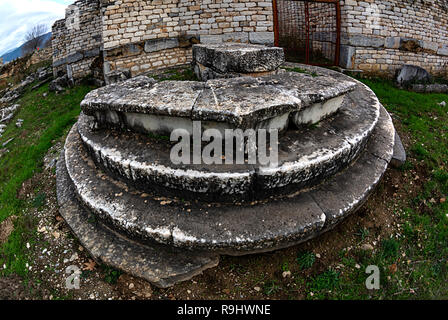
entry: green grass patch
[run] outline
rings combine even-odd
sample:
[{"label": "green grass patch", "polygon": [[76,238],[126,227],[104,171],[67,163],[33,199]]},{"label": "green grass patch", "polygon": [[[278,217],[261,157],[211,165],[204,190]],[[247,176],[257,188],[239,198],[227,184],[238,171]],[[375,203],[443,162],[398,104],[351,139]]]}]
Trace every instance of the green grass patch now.
[{"label": "green grass patch", "polygon": [[175,81],[198,81],[197,77],[196,76],[191,68],[181,68],[179,69],[170,69],[166,71],[162,74],[155,75],[153,76],[155,80],[160,81],[170,81],[168,80]]},{"label": "green grass patch", "polygon": [[35,208],[39,208],[43,206],[45,204],[46,194],[42,192],[40,194],[39,192],[33,201],[33,205]]},{"label": "green grass patch", "polygon": [[[32,242],[35,229],[35,225],[22,215],[23,209],[29,206],[40,207],[45,203],[45,194],[38,193],[31,205],[17,198],[17,193],[24,182],[42,169],[43,158],[55,141],[64,135],[75,122],[80,112],[80,103],[86,94],[94,88],[90,86],[82,85],[68,90],[62,94],[49,93],[48,92],[48,84],[32,92],[29,87],[18,102],[21,106],[19,111],[8,125],[7,129],[0,139],[0,144],[14,137],[14,140],[6,147],[11,151],[0,158],[0,222],[12,215],[18,216],[15,229],[9,239],[0,249],[0,266],[6,265],[6,268],[0,268],[2,274],[15,273],[22,275],[26,274],[26,252],[25,248],[26,242]],[[23,126],[18,129],[14,124],[17,119],[24,119]],[[44,98],[43,93],[49,94]]]}]

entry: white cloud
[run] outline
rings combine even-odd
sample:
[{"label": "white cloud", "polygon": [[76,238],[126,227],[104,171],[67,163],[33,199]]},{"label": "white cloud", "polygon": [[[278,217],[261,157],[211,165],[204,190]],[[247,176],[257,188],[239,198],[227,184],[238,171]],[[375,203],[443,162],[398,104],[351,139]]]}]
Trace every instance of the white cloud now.
[{"label": "white cloud", "polygon": [[49,32],[52,24],[57,20],[65,17],[65,7],[76,0],[0,0],[0,55],[1,55],[19,46],[24,42],[23,39],[27,31],[34,26],[38,24],[44,24],[48,26]]}]

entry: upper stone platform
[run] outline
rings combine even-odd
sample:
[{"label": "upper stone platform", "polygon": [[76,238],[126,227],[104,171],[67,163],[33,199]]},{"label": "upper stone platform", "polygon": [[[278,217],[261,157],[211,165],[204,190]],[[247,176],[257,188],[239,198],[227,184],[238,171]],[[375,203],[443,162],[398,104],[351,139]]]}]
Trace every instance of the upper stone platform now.
[{"label": "upper stone platform", "polygon": [[145,133],[170,134],[172,130],[182,128],[192,133],[192,121],[197,120],[204,121],[204,130],[210,127],[221,129],[231,128],[250,129],[277,129],[281,131],[287,128],[290,120],[299,125],[303,123],[315,123],[337,110],[342,104],[344,95],[354,89],[356,85],[353,81],[339,79],[323,74],[314,74],[291,72],[285,72],[274,75],[258,77],[244,77],[210,80],[206,82],[186,81],[166,81],[158,83],[153,79],[142,76],[120,83],[100,88],[89,93],[81,104],[84,113],[95,117],[98,123],[132,130]]}]

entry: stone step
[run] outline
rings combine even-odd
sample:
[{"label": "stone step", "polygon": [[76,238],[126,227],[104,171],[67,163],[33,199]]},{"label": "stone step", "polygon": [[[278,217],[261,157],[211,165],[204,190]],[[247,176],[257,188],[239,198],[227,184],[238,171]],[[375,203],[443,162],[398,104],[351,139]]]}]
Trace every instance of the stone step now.
[{"label": "stone step", "polygon": [[[325,74],[313,75],[295,72],[284,72],[278,74],[253,78],[243,77],[210,80],[206,82],[190,81],[165,81],[156,83],[154,79],[142,76],[94,90],[88,94],[82,102],[81,107],[84,113],[95,117],[99,124],[107,127],[111,126],[131,130],[135,132],[169,135],[176,129],[183,129],[191,133],[193,129],[193,121],[204,121],[203,129],[214,128],[219,130],[232,129],[277,129],[284,132],[287,128],[290,120],[299,125],[319,121],[333,113],[340,107],[343,96],[355,88],[357,84],[349,77],[337,79]],[[312,111],[303,114],[310,107]]]},{"label": "stone step", "polygon": [[304,186],[308,187],[339,171],[351,163],[360,152],[367,141],[377,122],[379,115],[379,103],[372,92],[364,86],[359,84],[357,89],[349,93],[338,113],[322,122],[317,127],[306,127],[296,130],[289,130],[279,138],[279,166],[274,168],[257,165],[174,165],[170,158],[171,142],[164,140],[151,138],[146,135],[112,130],[92,130],[94,122],[92,117],[81,115],[78,124],[79,133],[93,160],[112,176],[132,184],[142,190],[193,199],[199,198],[204,201],[233,201],[258,199],[287,192],[296,191]]},{"label": "stone step", "polygon": [[314,189],[244,205],[230,205],[194,203],[150,197],[141,192],[115,180],[101,172],[94,164],[87,154],[75,126],[67,138],[65,153],[67,169],[78,197],[85,207],[115,230],[144,243],[156,241],[160,243],[176,247],[206,250],[224,254],[238,255],[275,250],[305,241],[316,236],[330,228],[361,205],[379,181],[392,157],[395,134],[391,119],[385,110],[381,108],[381,116],[373,137],[359,157],[351,166],[326,181]]},{"label": "stone step", "polygon": [[135,276],[143,278],[160,288],[167,288],[181,281],[188,280],[201,273],[203,270],[217,266],[219,261],[219,256],[215,254],[183,250],[157,244],[142,244],[126,238],[91,218],[92,214],[84,209],[76,196],[75,190],[66,170],[64,154],[63,152],[57,164],[57,190],[60,213],[81,243],[98,263],[103,263]]}]

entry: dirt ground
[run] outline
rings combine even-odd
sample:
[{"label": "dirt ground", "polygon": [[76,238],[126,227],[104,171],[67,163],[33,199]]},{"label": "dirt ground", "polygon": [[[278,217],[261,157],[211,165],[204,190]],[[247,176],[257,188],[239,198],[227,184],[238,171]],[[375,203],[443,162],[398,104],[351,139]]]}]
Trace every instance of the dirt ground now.
[{"label": "dirt ground", "polygon": [[[303,299],[307,295],[299,278],[317,274],[331,267],[343,272],[345,266],[340,264],[340,252],[361,248],[373,251],[379,249],[381,240],[392,236],[399,237],[401,232],[400,219],[400,202],[416,194],[426,175],[423,168],[415,165],[417,172],[408,171],[404,172],[390,167],[376,191],[359,211],[345,220],[333,230],[315,239],[294,247],[274,252],[241,257],[222,257],[218,267],[205,271],[202,275],[168,289],[160,289],[153,287],[147,282],[94,263],[84,249],[72,235],[68,227],[58,213],[55,185],[55,160],[62,147],[62,142],[58,142],[49,152],[45,159],[45,169],[23,184],[18,197],[34,202],[39,198],[43,201],[42,206],[23,212],[37,223],[37,241],[30,241],[27,245],[29,260],[27,281],[16,276],[0,278],[0,299],[99,299],[103,300],[132,299],[183,299]],[[82,270],[80,290],[66,290],[66,269],[70,266],[76,266]],[[316,260],[312,268],[304,271],[293,263],[301,250],[316,254]],[[279,290],[268,296],[262,288],[273,279],[289,290]],[[400,134],[405,146],[411,143],[406,135]],[[367,237],[360,238],[359,234],[363,230],[369,230]],[[397,124],[398,131],[401,125]]]}]

